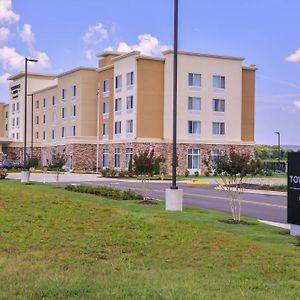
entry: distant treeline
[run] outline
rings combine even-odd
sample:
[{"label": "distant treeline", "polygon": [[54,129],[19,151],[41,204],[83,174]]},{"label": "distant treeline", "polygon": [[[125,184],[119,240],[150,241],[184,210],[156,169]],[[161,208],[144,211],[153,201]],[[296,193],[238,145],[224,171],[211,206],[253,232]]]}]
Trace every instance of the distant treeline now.
[{"label": "distant treeline", "polygon": [[[256,159],[271,161],[274,161],[278,160],[279,156],[278,146],[260,145],[256,145],[255,148],[255,153]],[[280,159],[283,160],[287,160],[287,153],[290,152],[300,152],[300,150],[294,151],[296,150],[291,149],[281,148],[280,155]]]}]

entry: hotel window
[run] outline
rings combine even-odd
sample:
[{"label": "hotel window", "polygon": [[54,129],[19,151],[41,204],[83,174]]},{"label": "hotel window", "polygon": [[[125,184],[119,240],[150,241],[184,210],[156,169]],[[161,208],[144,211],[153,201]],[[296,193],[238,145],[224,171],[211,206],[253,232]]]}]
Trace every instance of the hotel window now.
[{"label": "hotel window", "polygon": [[13,103],[12,108],[13,115],[15,112],[15,103]]},{"label": "hotel window", "polygon": [[66,109],[64,106],[62,109],[62,119],[65,119],[66,117]]},{"label": "hotel window", "polygon": [[46,102],[47,102],[45,97],[43,100],[43,108],[46,108]]},{"label": "hotel window", "polygon": [[104,80],[103,83],[103,92],[107,95],[109,92],[109,80]]},{"label": "hotel window", "polygon": [[17,117],[16,120],[16,126],[19,127],[19,117]]},{"label": "hotel window", "polygon": [[220,76],[214,75],[213,78],[213,88],[216,89],[225,89],[225,76]]},{"label": "hotel window", "polygon": [[103,113],[104,115],[108,115],[109,113],[109,103],[110,102],[107,101],[103,102]]},{"label": "hotel window", "polygon": [[55,96],[52,96],[52,105],[55,106],[57,105],[57,100]]},{"label": "hotel window", "polygon": [[39,116],[36,116],[36,123],[38,126],[39,122]]},{"label": "hotel window", "polygon": [[200,169],[200,149],[188,149],[188,169],[192,169],[196,170]]},{"label": "hotel window", "polygon": [[103,149],[103,154],[102,158],[103,164],[103,168],[108,168],[109,166],[109,150],[107,149]]},{"label": "hotel window", "polygon": [[192,135],[200,135],[201,129],[201,122],[199,121],[188,121],[188,133]]},{"label": "hotel window", "polygon": [[72,117],[75,117],[76,115],[76,105],[73,105],[72,108]]},{"label": "hotel window", "polygon": [[39,132],[36,132],[36,136],[35,134],[37,140],[38,138],[39,140]]},{"label": "hotel window", "polygon": [[132,72],[128,72],[127,75],[127,87],[132,87],[134,84],[134,73]]},{"label": "hotel window", "polygon": [[5,116],[7,120],[8,117],[8,111],[6,111]]},{"label": "hotel window", "polygon": [[73,85],[72,88],[72,98],[75,98],[77,95],[77,89],[76,85]]},{"label": "hotel window", "polygon": [[39,100],[37,100],[36,103],[36,109],[39,109]]},{"label": "hotel window", "polygon": [[193,87],[200,88],[201,86],[201,74],[191,73],[189,73],[188,76],[188,85],[189,87]]},{"label": "hotel window", "polygon": [[223,99],[213,99],[213,111],[216,112],[225,112],[225,100]]},{"label": "hotel window", "polygon": [[75,135],[76,137],[76,127],[74,124],[71,129],[72,133],[73,138]]},{"label": "hotel window", "polygon": [[17,112],[21,111],[20,110],[19,102],[18,101],[16,105],[17,109]]},{"label": "hotel window", "polygon": [[55,140],[55,130],[53,128],[52,133],[52,140]]},{"label": "hotel window", "polygon": [[224,149],[212,149],[211,152],[211,158],[212,162],[214,162],[218,159],[225,155],[225,153]]},{"label": "hotel window", "polygon": [[115,111],[116,113],[120,113],[122,108],[122,103],[121,98],[117,98],[116,100],[115,98]]},{"label": "hotel window", "polygon": [[66,88],[62,89],[62,100],[65,100],[66,98],[66,89],[64,89]]},{"label": "hotel window", "polygon": [[116,121],[115,124],[115,133],[116,135],[121,134],[121,121]]},{"label": "hotel window", "polygon": [[9,130],[8,129],[8,124],[5,124],[5,131]]},{"label": "hotel window", "polygon": [[45,126],[46,122],[46,115],[44,113],[43,118],[43,123]]},{"label": "hotel window", "polygon": [[115,77],[115,87],[116,91],[120,91],[122,87],[122,75],[119,75]]},{"label": "hotel window", "polygon": [[19,140],[19,132],[17,132],[16,135],[16,139]]},{"label": "hotel window", "polygon": [[12,122],[12,126],[14,129],[15,125],[15,119],[13,117]]},{"label": "hotel window", "polygon": [[132,161],[133,157],[133,148],[126,148],[126,168],[128,168],[130,160]]},{"label": "hotel window", "polygon": [[223,122],[213,122],[213,135],[224,135],[225,133],[225,123]]},{"label": "hotel window", "polygon": [[65,137],[66,133],[65,131],[65,127],[62,127],[61,136],[64,137]]},{"label": "hotel window", "polygon": [[133,120],[127,120],[126,123],[126,133],[130,135],[133,133]]},{"label": "hotel window", "polygon": [[57,121],[57,114],[58,113],[54,112],[52,114],[52,122],[55,124]]},{"label": "hotel window", "polygon": [[104,123],[103,126],[103,136],[108,136],[109,132],[109,124],[108,123]]},{"label": "hotel window", "polygon": [[127,111],[131,111],[133,108],[133,96],[128,96],[126,99],[126,107]]},{"label": "hotel window", "polygon": [[43,140],[46,140],[46,131],[43,131]]},{"label": "hotel window", "polygon": [[199,97],[188,97],[188,110],[199,111],[201,110],[201,98]]},{"label": "hotel window", "polygon": [[12,136],[13,140],[15,137],[15,133],[13,133]]},{"label": "hotel window", "polygon": [[120,168],[121,162],[121,153],[120,148],[115,148],[115,155],[114,153],[115,161],[115,168]]}]

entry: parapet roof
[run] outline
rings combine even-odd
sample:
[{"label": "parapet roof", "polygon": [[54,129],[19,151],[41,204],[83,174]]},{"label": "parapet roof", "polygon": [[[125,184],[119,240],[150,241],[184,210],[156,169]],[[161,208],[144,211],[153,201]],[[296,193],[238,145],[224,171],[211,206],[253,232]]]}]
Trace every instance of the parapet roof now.
[{"label": "parapet roof", "polygon": [[[41,77],[45,78],[52,79],[56,78],[58,76],[55,74],[39,73],[32,72],[28,72],[27,75],[33,77]],[[11,76],[6,79],[8,80],[16,80],[21,78],[25,76],[25,72],[23,71],[21,72],[19,72],[14,75],[11,75]]]}]

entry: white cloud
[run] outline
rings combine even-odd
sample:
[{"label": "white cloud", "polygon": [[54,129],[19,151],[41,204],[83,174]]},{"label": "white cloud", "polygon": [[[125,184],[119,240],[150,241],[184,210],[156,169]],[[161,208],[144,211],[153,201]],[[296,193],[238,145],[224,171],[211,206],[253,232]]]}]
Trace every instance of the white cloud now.
[{"label": "white cloud", "polygon": [[38,59],[38,62],[32,64],[32,69],[37,71],[38,70],[49,68],[51,66],[50,61],[50,59],[47,53],[43,52],[37,51],[34,56],[34,58]]},{"label": "white cloud", "polygon": [[23,28],[19,33],[22,40],[27,44],[29,49],[33,49],[34,40],[35,40],[34,34],[32,30],[32,26],[29,24],[24,24]]},{"label": "white cloud", "polygon": [[291,62],[300,62],[300,49],[297,49],[295,52],[285,58],[286,61]]},{"label": "white cloud", "polygon": [[0,84],[3,84],[8,85],[9,83],[7,80],[7,78],[11,76],[11,74],[6,72],[7,73],[5,73],[1,75],[0,76]]},{"label": "white cloud", "polygon": [[295,100],[293,103],[294,108],[298,110],[300,110],[300,100]]},{"label": "white cloud", "polygon": [[87,44],[97,44],[103,40],[108,38],[108,30],[105,28],[104,27],[102,23],[98,23],[97,25],[93,26],[89,26],[87,31],[84,35],[82,39]]},{"label": "white cloud", "polygon": [[1,43],[5,42],[8,38],[10,34],[10,29],[6,27],[0,27],[0,43]]},{"label": "white cloud", "polygon": [[24,57],[22,56],[18,53],[17,52],[15,48],[10,48],[6,46],[5,46],[1,48],[0,49],[0,62],[4,70],[12,69],[19,70],[23,68],[24,68]]},{"label": "white cloud", "polygon": [[171,46],[167,45],[160,44],[159,40],[155,37],[154,37],[150,34],[143,34],[138,36],[139,43],[135,45],[129,45],[125,42],[120,42],[118,46],[117,51],[126,52],[135,51],[133,50],[140,51],[142,54],[147,55],[152,55],[156,56],[157,55],[161,55],[161,52],[171,48]]},{"label": "white cloud", "polygon": [[94,56],[92,51],[90,50],[86,50],[85,55],[86,59],[90,61],[92,60]]},{"label": "white cloud", "polygon": [[12,11],[12,1],[10,0],[0,0],[0,22],[3,23],[7,23],[12,24],[18,22],[20,18],[20,15],[17,14]]}]

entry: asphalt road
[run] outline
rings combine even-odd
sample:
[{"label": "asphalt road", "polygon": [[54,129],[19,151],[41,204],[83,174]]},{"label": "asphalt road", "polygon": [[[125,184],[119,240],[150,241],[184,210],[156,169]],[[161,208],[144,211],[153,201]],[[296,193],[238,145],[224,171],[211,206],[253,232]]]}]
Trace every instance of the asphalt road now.
[{"label": "asphalt road", "polygon": [[[287,223],[287,196],[267,195],[248,193],[243,193],[242,198],[242,215],[275,222]],[[224,212],[231,213],[228,198],[226,194],[223,190],[216,190],[214,185],[195,185],[179,184],[178,186],[183,189],[183,200],[184,204],[188,204],[197,207],[207,208]],[[159,183],[151,182],[144,184],[141,182],[136,182],[117,180],[106,180],[104,181],[87,181],[81,184],[94,186],[101,185],[107,185],[124,189],[133,189],[142,193],[146,193],[148,197],[164,200],[165,198],[165,189],[170,187],[171,182]]]}]

